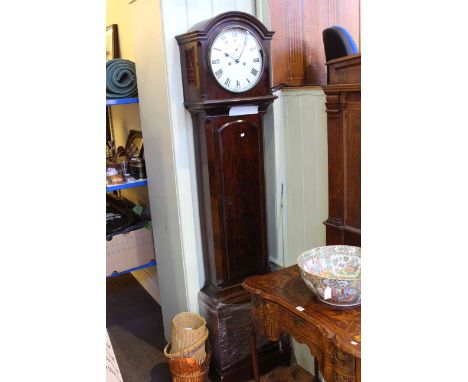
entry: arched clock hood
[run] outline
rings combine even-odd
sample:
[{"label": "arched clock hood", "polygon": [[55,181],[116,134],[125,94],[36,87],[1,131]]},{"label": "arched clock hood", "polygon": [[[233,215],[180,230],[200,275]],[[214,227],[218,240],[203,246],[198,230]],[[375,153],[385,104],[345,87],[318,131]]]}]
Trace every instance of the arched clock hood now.
[{"label": "arched clock hood", "polygon": [[[260,109],[265,109],[276,97],[272,96],[271,83],[271,42],[274,32],[268,30],[255,16],[242,12],[233,11],[220,14],[210,19],[198,23],[190,28],[188,32],[175,37],[179,45],[185,106],[190,111],[197,111],[215,108],[239,105],[248,105],[258,101]],[[262,57],[264,64],[261,76],[255,87],[243,93],[234,93],[227,90],[218,84],[210,67],[210,47],[216,37],[224,29],[237,26],[246,29],[260,42],[262,49]]]},{"label": "arched clock hood", "polygon": [[233,20],[238,21],[240,25],[249,25],[256,29],[265,39],[272,39],[274,32],[270,31],[255,17],[249,14],[244,12],[233,11],[229,12],[222,13],[214,17],[200,22],[191,27],[188,32],[182,35],[176,36],[177,41],[184,36],[188,37],[192,34],[197,35],[200,39],[208,34],[210,30],[215,29],[218,25],[223,23],[224,20],[229,19],[229,22]]}]

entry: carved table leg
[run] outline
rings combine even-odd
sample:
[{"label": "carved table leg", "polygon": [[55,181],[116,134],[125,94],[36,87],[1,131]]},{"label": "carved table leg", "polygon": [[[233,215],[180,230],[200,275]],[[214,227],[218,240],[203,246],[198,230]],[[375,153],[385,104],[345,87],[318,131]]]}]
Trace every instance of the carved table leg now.
[{"label": "carved table leg", "polygon": [[356,382],[361,382],[361,360],[362,359],[358,358],[356,360]]},{"label": "carved table leg", "polygon": [[252,364],[255,381],[255,382],[259,382],[260,380],[260,375],[259,371],[258,360],[256,342],[256,335],[255,331],[253,327],[251,327],[249,331],[249,345],[251,353],[252,360]]},{"label": "carved table leg", "polygon": [[319,370],[318,361],[316,356],[314,356],[314,372],[315,376],[314,377],[314,381],[312,382],[320,382],[319,375]]}]

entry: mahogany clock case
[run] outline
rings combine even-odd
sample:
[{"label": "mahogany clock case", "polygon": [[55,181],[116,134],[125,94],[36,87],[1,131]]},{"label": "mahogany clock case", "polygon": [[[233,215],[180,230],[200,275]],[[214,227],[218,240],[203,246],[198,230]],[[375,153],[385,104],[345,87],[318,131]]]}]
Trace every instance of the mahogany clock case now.
[{"label": "mahogany clock case", "polygon": [[[251,313],[248,293],[240,285],[247,276],[268,273],[268,260],[263,139],[263,116],[276,97],[272,93],[270,79],[270,45],[273,34],[256,18],[246,13],[238,12],[228,12],[196,25],[183,35],[176,36],[179,45],[185,106],[192,116],[201,234],[206,284],[199,293],[200,312],[205,316],[210,332],[210,341],[212,349],[211,378],[216,381],[236,382],[251,378],[251,364],[247,342]],[[258,82],[249,90],[239,93],[232,92],[222,87],[214,77],[210,64],[211,45],[220,32],[229,28],[242,28],[248,30],[258,41],[261,47],[263,66]],[[260,363],[264,362],[265,371],[289,360],[289,348],[281,351],[276,344],[268,342],[259,348]],[[258,114],[229,116],[232,107],[241,105],[258,106]]]},{"label": "mahogany clock case", "polygon": [[[270,44],[274,32],[268,31],[265,26],[253,16],[242,12],[226,12],[208,20],[203,21],[195,25],[186,33],[176,37],[180,48],[180,52],[184,97],[186,107],[191,109],[212,104],[216,105],[223,100],[229,100],[231,106],[248,101],[250,105],[258,97],[272,96],[270,77]],[[246,92],[238,93],[230,92],[219,85],[210,67],[210,51],[211,45],[218,34],[225,29],[236,27],[248,30],[259,41],[261,48],[262,60],[264,64],[260,79],[254,87]]]},{"label": "mahogany clock case", "polygon": [[[276,97],[272,95],[270,83],[270,45],[273,34],[255,17],[243,12],[228,12],[197,24],[186,33],[175,37],[179,43],[185,106],[192,114],[203,251],[207,284],[203,290],[213,297],[225,289],[227,296],[218,296],[223,300],[242,290],[240,284],[246,276],[268,272],[263,141],[263,115]],[[209,64],[211,44],[221,32],[229,28],[243,28],[253,35],[261,46],[263,66],[258,83],[249,90],[239,93],[231,92],[221,86],[215,78]],[[252,105],[258,107],[258,114],[229,116],[230,108],[237,105]],[[237,285],[236,290],[226,290]]]}]

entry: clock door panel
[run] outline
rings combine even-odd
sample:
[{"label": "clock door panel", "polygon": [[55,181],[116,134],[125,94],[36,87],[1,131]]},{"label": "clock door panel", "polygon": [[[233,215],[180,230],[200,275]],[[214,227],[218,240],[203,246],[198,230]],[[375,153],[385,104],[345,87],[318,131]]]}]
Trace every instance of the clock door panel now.
[{"label": "clock door panel", "polygon": [[245,277],[265,270],[265,259],[267,255],[266,240],[264,189],[263,146],[262,128],[257,116],[227,118],[214,123],[214,140],[218,166],[220,191],[220,196],[218,200],[221,205],[220,211],[223,227],[221,239],[225,254],[223,267],[226,275],[222,281],[224,286],[237,283]]}]

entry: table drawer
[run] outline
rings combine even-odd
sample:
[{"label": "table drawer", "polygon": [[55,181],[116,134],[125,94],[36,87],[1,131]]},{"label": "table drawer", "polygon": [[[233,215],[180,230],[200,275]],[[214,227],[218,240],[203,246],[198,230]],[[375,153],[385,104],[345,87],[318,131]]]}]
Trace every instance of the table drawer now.
[{"label": "table drawer", "polygon": [[[313,351],[320,359],[322,353],[325,357],[327,363],[333,364],[342,371],[348,373],[353,373],[355,366],[355,357],[341,350],[336,348],[326,336],[320,332],[318,328],[310,324],[298,315],[292,313],[288,310],[282,308],[277,304],[265,302],[264,313],[266,317],[270,317],[273,322],[277,321],[285,328],[280,331],[286,331],[298,340],[302,337],[310,344],[314,347]],[[328,355],[333,355],[330,359]]]}]

